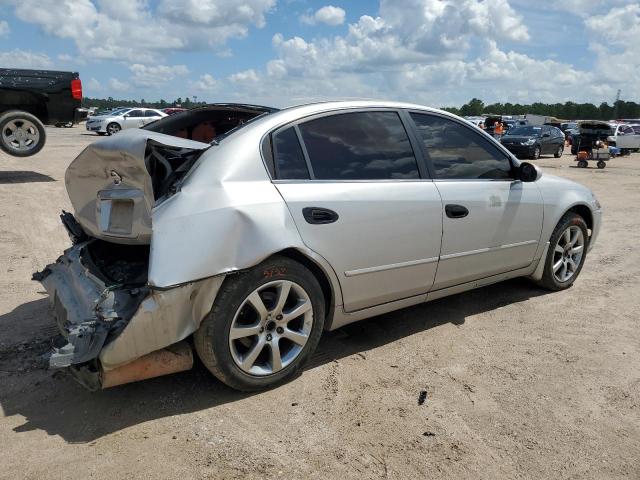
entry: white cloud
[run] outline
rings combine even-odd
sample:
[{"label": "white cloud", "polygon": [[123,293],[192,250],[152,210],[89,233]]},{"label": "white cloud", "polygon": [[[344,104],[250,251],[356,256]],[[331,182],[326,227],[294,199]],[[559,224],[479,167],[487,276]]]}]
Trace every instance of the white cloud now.
[{"label": "white cloud", "polygon": [[47,34],[73,40],[81,56],[96,59],[127,60],[137,63],[155,63],[165,55],[177,51],[191,51],[220,48],[230,39],[245,37],[251,26],[262,27],[265,23],[265,14],[273,8],[276,0],[188,0],[178,4],[169,0],[161,0],[154,9],[148,1],[114,0],[3,0],[5,4],[12,6],[17,17],[23,21],[39,25]]},{"label": "white cloud", "polygon": [[219,82],[210,74],[205,74],[201,76],[200,75],[199,79],[191,84],[193,88],[199,91],[210,91],[214,90],[219,86]]},{"label": "white cloud", "polygon": [[130,89],[130,85],[126,82],[121,81],[115,78],[110,78],[108,84],[110,89],[116,92],[121,93],[126,91]]},{"label": "white cloud", "polygon": [[259,81],[258,74],[252,69],[239,72],[233,74],[228,77],[228,80],[233,83],[248,84],[255,83]]},{"label": "white cloud", "polygon": [[171,81],[177,77],[187,75],[189,72],[188,68],[184,65],[175,65],[171,66],[163,65],[153,65],[133,64],[129,66],[129,68],[133,74],[132,81],[136,86],[151,87],[166,83]]},{"label": "white cloud", "polygon": [[0,20],[0,38],[8,36],[11,30],[8,23],[4,20]]},{"label": "white cloud", "polygon": [[43,53],[36,53],[31,51],[19,49],[15,49],[10,51],[0,51],[0,65],[5,68],[43,69],[52,67],[52,62],[49,56]]},{"label": "white cloud", "polygon": [[92,96],[88,94],[93,94],[95,93],[104,91],[104,88],[101,82],[94,78],[91,78],[86,84],[87,93],[88,95],[86,96]]},{"label": "white cloud", "polygon": [[337,26],[343,24],[345,20],[346,13],[344,9],[330,5],[321,8],[311,15],[307,14],[300,16],[300,22],[310,25],[321,23],[331,26]]}]

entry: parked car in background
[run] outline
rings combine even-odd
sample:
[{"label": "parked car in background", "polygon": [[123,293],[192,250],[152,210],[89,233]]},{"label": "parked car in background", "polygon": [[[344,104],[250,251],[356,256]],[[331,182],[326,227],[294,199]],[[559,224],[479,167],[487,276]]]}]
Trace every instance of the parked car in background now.
[{"label": "parked car in background", "polygon": [[578,126],[577,122],[565,122],[561,123],[560,128],[565,135],[567,135],[567,131],[571,130],[575,130],[579,127]]},{"label": "parked car in background", "polygon": [[561,157],[564,149],[565,136],[559,128],[546,125],[532,126],[516,127],[509,130],[503,136],[500,141],[506,148],[519,158],[525,158],[536,159],[545,154],[552,154],[557,158]]},{"label": "parked car in background", "polygon": [[640,148],[640,133],[633,126],[625,124],[616,124],[611,125],[612,133],[607,138],[608,145],[619,148],[622,154],[626,154],[632,151],[638,151]]},{"label": "parked car in background", "polygon": [[46,141],[45,125],[65,125],[77,123],[80,115],[79,109],[82,101],[82,84],[77,72],[14,69],[0,69],[0,148],[11,155],[23,157],[34,155],[42,149]]},{"label": "parked car in background", "polygon": [[[75,215],[66,212],[62,217],[74,244],[58,261],[35,275],[49,292],[62,336],[49,360],[52,367],[70,367],[82,384],[95,389],[187,369],[193,364],[190,344],[183,341],[193,334],[195,349],[205,366],[222,381],[239,390],[260,390],[293,378],[313,353],[324,330],[334,330],[352,322],[515,277],[527,276],[549,290],[567,289],[577,279],[601,226],[601,208],[591,190],[572,181],[544,174],[534,165],[520,162],[499,143],[456,115],[423,106],[384,101],[352,101],[311,104],[279,110],[247,105],[217,105],[168,117],[151,125],[92,143],[71,163],[64,178]],[[209,143],[193,140],[194,133],[203,125],[217,136]]]},{"label": "parked car in background", "polygon": [[140,128],[159,119],[167,116],[167,114],[156,109],[142,108],[124,108],[99,115],[95,115],[89,118],[86,123],[86,130],[95,132],[101,135],[112,135],[117,133],[122,130],[133,128]]},{"label": "parked car in background", "polygon": [[187,111],[187,109],[178,107],[169,107],[171,108],[167,108],[160,110],[163,112],[167,114],[168,115],[170,115]]}]

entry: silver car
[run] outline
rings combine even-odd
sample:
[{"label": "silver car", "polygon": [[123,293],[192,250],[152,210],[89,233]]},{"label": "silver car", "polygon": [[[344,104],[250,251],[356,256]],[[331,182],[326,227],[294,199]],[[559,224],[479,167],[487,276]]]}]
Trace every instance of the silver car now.
[{"label": "silver car", "polygon": [[86,130],[98,133],[100,135],[113,135],[125,129],[136,128],[140,128],[150,123],[167,116],[165,113],[155,109],[145,108],[122,108],[100,115],[95,115],[87,118],[86,125]]},{"label": "silver car", "polygon": [[193,361],[191,343],[207,368],[224,383],[242,391],[270,387],[294,376],[316,348],[322,332],[380,314],[520,276],[528,277],[549,290],[568,289],[578,276],[601,227],[601,208],[592,191],[576,183],[546,174],[530,163],[521,163],[494,139],[455,115],[421,106],[391,102],[352,101],[311,104],[280,110],[248,105],[220,104],[173,115],[150,126],[92,143],[72,162],[66,173],[66,186],[75,212],[61,215],[74,244],[54,263],[35,275],[48,290],[60,332],[50,358],[51,367],[68,367],[86,387],[97,389],[191,368]]}]

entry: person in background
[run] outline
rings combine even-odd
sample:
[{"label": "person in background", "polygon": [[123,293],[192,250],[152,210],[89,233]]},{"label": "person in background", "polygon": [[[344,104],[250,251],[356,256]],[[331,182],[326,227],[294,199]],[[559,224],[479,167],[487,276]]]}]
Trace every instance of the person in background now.
[{"label": "person in background", "polygon": [[494,138],[495,138],[499,140],[503,134],[504,132],[504,126],[502,122],[498,121],[496,121],[494,125]]}]

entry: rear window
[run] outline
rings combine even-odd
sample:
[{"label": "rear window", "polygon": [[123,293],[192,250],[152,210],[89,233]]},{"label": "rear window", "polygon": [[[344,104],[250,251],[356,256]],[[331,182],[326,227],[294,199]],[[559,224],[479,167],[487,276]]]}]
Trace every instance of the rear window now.
[{"label": "rear window", "polygon": [[309,173],[301,146],[294,126],[274,133],[273,138],[274,161],[277,179],[309,179]]},{"label": "rear window", "polygon": [[300,124],[299,128],[307,151],[315,179],[341,180],[419,179],[418,165],[407,134],[398,114],[394,112],[357,112],[326,116]]}]

